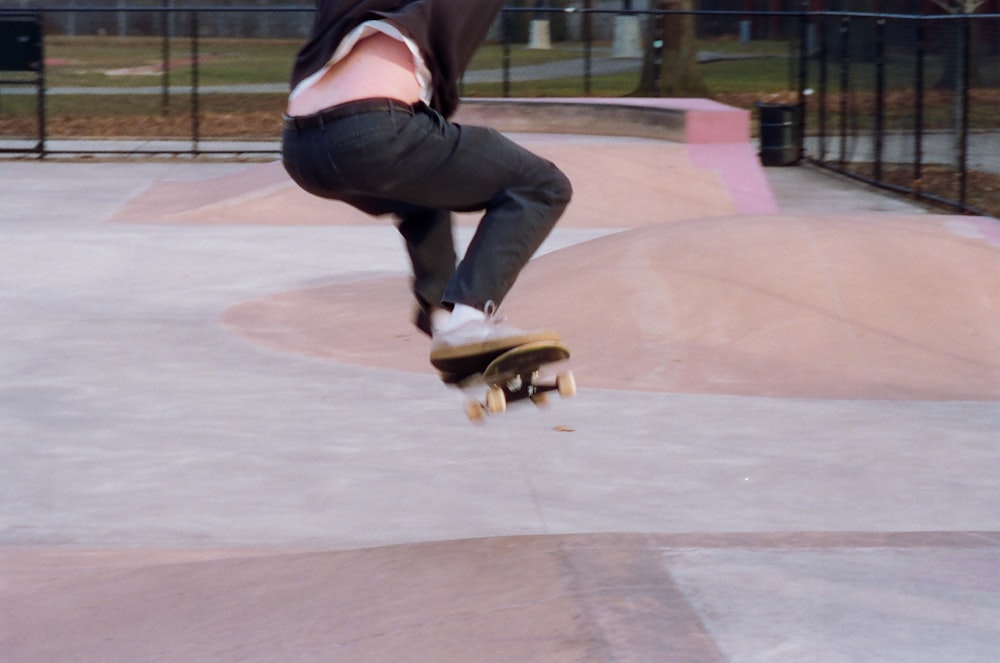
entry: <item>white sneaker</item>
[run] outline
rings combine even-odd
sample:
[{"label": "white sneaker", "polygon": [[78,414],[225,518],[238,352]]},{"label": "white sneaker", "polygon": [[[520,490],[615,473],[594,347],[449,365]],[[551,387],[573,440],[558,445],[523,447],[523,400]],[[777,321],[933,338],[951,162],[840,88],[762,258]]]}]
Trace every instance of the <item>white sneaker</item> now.
[{"label": "white sneaker", "polygon": [[441,372],[456,373],[479,369],[486,363],[506,351],[527,343],[542,341],[561,341],[558,333],[546,329],[524,330],[503,324],[489,311],[485,320],[471,320],[451,328],[446,328],[435,333],[431,342],[430,363]]}]

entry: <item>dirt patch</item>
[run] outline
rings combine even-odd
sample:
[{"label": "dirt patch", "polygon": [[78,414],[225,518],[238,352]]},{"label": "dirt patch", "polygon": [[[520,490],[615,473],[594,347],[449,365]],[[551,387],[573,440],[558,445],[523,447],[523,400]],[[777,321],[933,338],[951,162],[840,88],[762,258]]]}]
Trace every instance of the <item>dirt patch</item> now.
[{"label": "dirt patch", "polygon": [[[190,139],[192,135],[192,118],[187,115],[166,116],[62,117],[50,117],[45,120],[47,137],[57,139],[78,139],[111,138],[118,139],[141,138],[175,138]],[[282,126],[280,114],[261,111],[229,113],[207,112],[198,116],[198,135],[205,140],[217,138],[239,138],[251,140],[276,140],[280,137]],[[7,137],[32,136],[37,134],[37,120],[33,118],[0,118],[0,135]]]},{"label": "dirt patch", "polygon": [[[887,184],[912,190],[917,193],[957,201],[961,198],[961,174],[953,168],[937,165],[926,165],[921,169],[920,177],[916,178],[912,165],[882,164],[881,180]],[[965,191],[966,189],[965,204],[988,215],[1000,218],[1000,174],[975,171],[970,171],[966,173]],[[854,170],[865,176],[874,178],[874,167],[870,164],[862,164]]]},{"label": "dirt patch", "polygon": [[146,65],[141,66],[107,70],[103,73],[108,76],[133,76],[158,75],[175,68],[191,66],[197,61],[199,64],[218,59],[219,55],[208,54],[193,58],[180,58],[171,60],[166,63],[161,61]]}]

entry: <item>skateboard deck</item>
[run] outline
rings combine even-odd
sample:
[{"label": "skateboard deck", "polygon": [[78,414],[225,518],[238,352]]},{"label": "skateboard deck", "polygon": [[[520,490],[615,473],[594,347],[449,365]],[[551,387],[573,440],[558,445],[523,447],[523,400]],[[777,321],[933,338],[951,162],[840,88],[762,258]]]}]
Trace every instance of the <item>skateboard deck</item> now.
[{"label": "skateboard deck", "polygon": [[559,372],[554,378],[543,378],[540,373],[541,367],[568,359],[570,355],[569,349],[560,342],[542,341],[522,345],[502,353],[487,364],[482,371],[456,382],[464,387],[482,384],[487,388],[485,401],[473,400],[465,404],[468,417],[475,421],[481,420],[487,413],[494,414],[504,412],[508,403],[528,398],[538,406],[547,403],[547,392],[558,391],[562,397],[573,396],[576,390],[575,381],[570,371]]}]

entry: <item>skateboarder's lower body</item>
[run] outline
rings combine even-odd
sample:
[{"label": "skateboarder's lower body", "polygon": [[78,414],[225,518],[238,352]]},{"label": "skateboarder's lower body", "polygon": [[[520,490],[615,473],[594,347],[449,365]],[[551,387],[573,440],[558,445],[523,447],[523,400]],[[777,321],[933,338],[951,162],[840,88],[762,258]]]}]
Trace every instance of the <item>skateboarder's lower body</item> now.
[{"label": "skateboarder's lower body", "polygon": [[[526,331],[497,323],[492,314],[513,285],[519,273],[547,236],[571,199],[571,183],[555,165],[523,148],[492,129],[452,124],[421,102],[411,105],[387,99],[366,99],[342,104],[313,115],[286,119],[283,135],[283,163],[291,178],[306,191],[318,196],[343,201],[371,215],[395,215],[413,267],[413,292],[418,303],[416,324],[432,336],[431,363],[440,368],[456,358],[497,353],[527,342],[559,339],[554,332],[543,330]],[[452,211],[481,211],[485,212],[461,262],[457,264],[452,231]]]}]

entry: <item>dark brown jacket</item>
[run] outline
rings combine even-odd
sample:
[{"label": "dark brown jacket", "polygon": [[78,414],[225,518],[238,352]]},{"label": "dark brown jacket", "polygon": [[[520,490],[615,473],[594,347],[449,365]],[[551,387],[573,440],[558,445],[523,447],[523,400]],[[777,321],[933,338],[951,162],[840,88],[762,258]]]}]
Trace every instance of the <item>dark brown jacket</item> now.
[{"label": "dark brown jacket", "polygon": [[291,88],[325,65],[332,56],[341,40],[360,23],[370,20],[385,20],[395,25],[416,42],[432,75],[432,107],[447,117],[454,113],[459,103],[459,82],[472,57],[487,35],[490,26],[502,8],[503,0],[317,0],[317,8],[311,35],[299,53],[293,66]]}]

